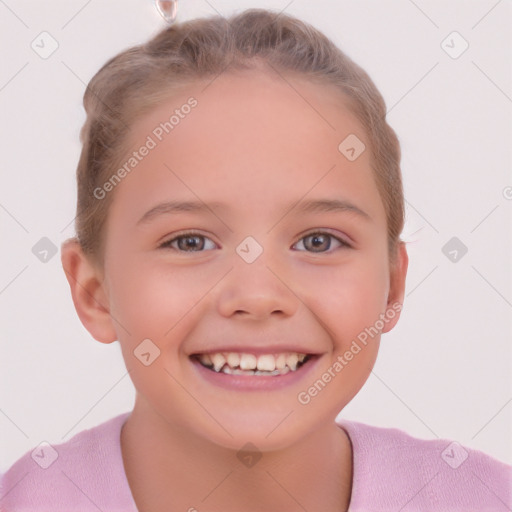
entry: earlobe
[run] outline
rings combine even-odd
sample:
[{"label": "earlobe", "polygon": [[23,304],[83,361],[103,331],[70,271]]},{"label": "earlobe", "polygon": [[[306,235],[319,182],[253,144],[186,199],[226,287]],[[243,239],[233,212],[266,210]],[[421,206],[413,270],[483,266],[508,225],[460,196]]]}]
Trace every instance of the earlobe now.
[{"label": "earlobe", "polygon": [[61,245],[61,260],[64,271],[69,284],[75,309],[83,325],[96,340],[105,343],[110,343],[117,340],[117,336],[109,310],[108,296],[102,279],[97,269],[84,254],[79,243],[76,239],[68,239]]},{"label": "earlobe", "polygon": [[390,287],[388,297],[386,315],[389,316],[389,320],[382,331],[383,333],[391,330],[397,323],[401,312],[405,294],[406,277],[408,266],[408,257],[405,242],[399,242],[397,250],[396,259],[390,273]]}]

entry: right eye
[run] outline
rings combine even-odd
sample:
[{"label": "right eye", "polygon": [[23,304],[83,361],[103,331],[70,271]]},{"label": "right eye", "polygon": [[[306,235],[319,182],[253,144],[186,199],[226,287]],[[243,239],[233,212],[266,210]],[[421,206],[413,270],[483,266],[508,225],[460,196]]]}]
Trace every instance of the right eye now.
[{"label": "right eye", "polygon": [[181,252],[202,252],[206,245],[205,240],[211,242],[210,250],[216,247],[215,243],[208,238],[196,232],[185,232],[166,241],[159,245],[159,248],[175,250]]}]

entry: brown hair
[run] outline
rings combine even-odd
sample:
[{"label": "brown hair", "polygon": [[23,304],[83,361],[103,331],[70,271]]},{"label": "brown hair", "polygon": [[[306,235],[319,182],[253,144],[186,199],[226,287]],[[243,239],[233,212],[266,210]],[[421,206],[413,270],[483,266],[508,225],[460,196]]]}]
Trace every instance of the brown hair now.
[{"label": "brown hair", "polygon": [[257,69],[262,63],[280,72],[297,75],[319,83],[337,87],[350,108],[364,127],[371,152],[373,173],[386,212],[390,261],[394,262],[399,237],[404,223],[404,201],[400,165],[400,147],[396,134],[386,121],[386,107],[382,96],[367,73],[340,50],[323,34],[310,25],[291,16],[262,9],[250,9],[226,19],[220,16],[192,20],[165,28],[144,44],[127,49],[105,63],[88,84],[83,100],[87,118],[79,136],[83,146],[77,169],[78,202],[75,224],[76,236],[83,251],[97,263],[103,266],[104,226],[114,191],[99,200],[93,192],[108,180],[126,156],[126,145],[131,125],[142,113],[147,111],[172,92],[196,81],[214,77],[225,71]]}]

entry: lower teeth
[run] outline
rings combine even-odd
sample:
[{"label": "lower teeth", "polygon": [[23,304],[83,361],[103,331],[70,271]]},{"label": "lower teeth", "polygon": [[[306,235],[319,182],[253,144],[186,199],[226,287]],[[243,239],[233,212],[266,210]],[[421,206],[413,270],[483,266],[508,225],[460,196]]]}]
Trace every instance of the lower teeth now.
[{"label": "lower teeth", "polygon": [[273,371],[248,370],[234,369],[226,365],[218,372],[233,375],[265,375],[270,376],[279,375],[283,375],[287,373],[292,370],[287,367],[281,370],[278,369]]}]

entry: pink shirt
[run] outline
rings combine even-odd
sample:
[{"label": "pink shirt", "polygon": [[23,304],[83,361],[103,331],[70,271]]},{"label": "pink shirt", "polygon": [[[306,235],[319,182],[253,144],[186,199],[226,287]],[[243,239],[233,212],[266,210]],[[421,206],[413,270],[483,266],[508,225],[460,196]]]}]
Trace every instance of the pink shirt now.
[{"label": "pink shirt", "polygon": [[[353,486],[349,512],[476,511],[503,512],[512,509],[512,466],[507,465],[479,451],[467,448],[448,440],[423,440],[411,437],[402,430],[377,427],[346,420],[338,420],[338,424],[347,431],[353,447]],[[41,447],[25,454],[3,475],[0,487],[0,510],[7,512],[73,512],[115,512],[138,512],[124,470],[120,441],[121,427],[131,413],[127,412],[90,429],[81,432],[63,444]]]}]

